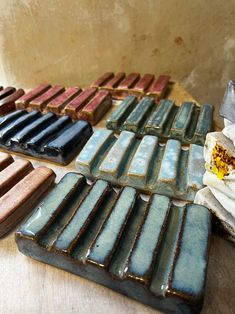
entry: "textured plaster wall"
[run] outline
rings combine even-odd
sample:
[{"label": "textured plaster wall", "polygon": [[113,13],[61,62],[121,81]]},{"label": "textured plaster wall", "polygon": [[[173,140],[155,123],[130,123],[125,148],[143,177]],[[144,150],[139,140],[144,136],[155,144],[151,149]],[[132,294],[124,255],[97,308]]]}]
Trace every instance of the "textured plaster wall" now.
[{"label": "textured plaster wall", "polygon": [[108,70],[128,72],[132,71],[156,73],[168,73],[176,80],[180,81],[187,90],[200,102],[210,102],[218,106],[222,98],[227,80],[235,77],[235,0],[137,0],[113,0],[0,0],[0,79],[2,84],[9,84],[29,88],[42,81],[72,85],[76,84],[87,85],[103,72]]}]

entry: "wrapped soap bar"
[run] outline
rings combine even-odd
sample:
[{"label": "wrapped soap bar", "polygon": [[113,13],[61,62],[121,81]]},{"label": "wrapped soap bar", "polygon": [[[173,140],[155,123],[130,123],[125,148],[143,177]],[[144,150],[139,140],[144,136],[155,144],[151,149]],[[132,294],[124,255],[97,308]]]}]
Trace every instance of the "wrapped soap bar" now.
[{"label": "wrapped soap bar", "polygon": [[235,178],[235,148],[231,140],[226,137],[222,132],[213,132],[208,134],[207,134],[204,151],[204,156],[206,164],[206,169],[210,171],[216,175],[218,179],[222,179],[226,176],[228,178]]},{"label": "wrapped soap bar", "polygon": [[124,187],[117,193],[107,181],[97,180],[89,187],[85,177],[77,173],[67,173],[59,183],[41,203],[19,229],[16,233],[16,240],[19,250],[24,254],[42,262],[55,266],[99,283],[143,303],[168,313],[198,313],[202,308],[207,266],[211,221],[211,214],[205,207],[193,204],[182,206],[175,206],[168,197],[156,194],[151,195],[149,201],[144,201],[140,196],[138,191],[131,187]]},{"label": "wrapped soap bar", "polygon": [[195,201],[197,204],[201,204],[208,207],[213,214],[214,220],[222,233],[227,238],[235,242],[235,148],[232,141],[221,132],[213,132],[207,134],[204,150],[204,155],[206,171],[203,177],[203,183],[208,187],[196,193]]},{"label": "wrapped soap bar", "polygon": [[9,154],[0,153],[0,238],[10,231],[29,213],[54,182],[55,178],[55,174],[51,169],[44,167],[39,167],[35,169],[29,161],[21,159],[14,160]]}]

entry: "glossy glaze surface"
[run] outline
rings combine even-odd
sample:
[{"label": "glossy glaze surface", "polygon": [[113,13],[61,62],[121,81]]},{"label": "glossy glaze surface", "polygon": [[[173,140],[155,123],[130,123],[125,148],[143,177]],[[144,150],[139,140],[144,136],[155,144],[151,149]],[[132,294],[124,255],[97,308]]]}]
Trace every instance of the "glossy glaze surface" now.
[{"label": "glossy glaze surface", "polygon": [[77,171],[91,178],[99,178],[107,180],[118,186],[129,185],[149,193],[157,193],[185,200],[193,201],[196,191],[203,187],[202,177],[205,171],[204,166],[203,149],[200,145],[191,144],[188,150],[181,147],[180,141],[171,139],[167,141],[166,145],[160,145],[156,136],[148,135],[144,136],[142,140],[138,140],[133,132],[123,131],[117,139],[110,130],[100,129],[95,131],[78,156],[76,162]]},{"label": "glossy glaze surface", "polygon": [[29,213],[53,183],[55,179],[55,174],[51,169],[44,167],[39,167],[35,169],[29,161],[21,159],[14,160],[10,154],[0,153],[0,238],[10,231]]},{"label": "glossy glaze surface", "polygon": [[24,95],[24,90],[22,89],[17,89],[13,87],[7,87],[5,88],[1,88],[0,91],[0,115],[3,115],[8,113],[14,110],[15,108],[15,103],[17,99]]},{"label": "glossy glaze surface", "polygon": [[[34,89],[28,92],[16,102],[16,109],[26,109],[27,111],[38,110],[42,112],[53,112],[59,116],[67,114],[74,120],[82,119],[87,121],[93,125],[97,124],[111,107],[112,103],[111,94],[107,91],[100,91],[95,87],[88,88],[83,90],[79,87],[72,87],[64,88],[63,86],[57,85],[52,86],[48,84],[41,84]],[[1,98],[1,91],[0,96]]]},{"label": "glossy glaze surface", "polygon": [[190,205],[179,207],[173,205],[168,197],[157,194],[153,194],[148,202],[141,199],[137,190],[127,186],[116,193],[106,181],[99,180],[88,187],[83,176],[77,173],[68,173],[38,207],[16,233],[16,240],[19,250],[26,255],[97,282],[144,303],[169,313],[191,313],[198,312],[202,307],[206,272],[211,220],[209,211],[204,206]]},{"label": "glossy glaze surface", "polygon": [[135,95],[139,99],[143,97],[148,95],[152,97],[157,101],[163,98],[169,88],[169,84],[170,76],[166,75],[161,75],[157,78],[152,74],[145,74],[142,76],[138,73],[133,73],[127,74],[122,72],[115,74],[111,72],[107,72],[97,79],[91,86],[101,89],[109,90],[112,94],[112,98],[121,100],[130,95]]},{"label": "glossy glaze surface", "polygon": [[137,98],[129,95],[109,117],[106,122],[106,127],[117,132],[121,132],[122,130],[133,131],[140,137],[147,134],[159,136],[160,139],[165,141],[169,138],[177,139],[186,144],[195,144],[204,145],[206,134],[212,130],[213,114],[213,106],[208,104],[202,105],[200,107],[191,102],[184,102],[180,107],[175,105],[174,101],[168,100],[162,100],[157,105],[151,97],[145,97],[137,103]]},{"label": "glossy glaze surface", "polygon": [[38,111],[33,111],[29,113],[24,110],[19,110],[0,118],[0,147],[33,156],[46,159],[63,164],[67,164],[77,155],[92,133],[92,128],[88,122],[81,120],[74,122],[67,116],[64,116],[59,118],[52,112],[43,115]]}]

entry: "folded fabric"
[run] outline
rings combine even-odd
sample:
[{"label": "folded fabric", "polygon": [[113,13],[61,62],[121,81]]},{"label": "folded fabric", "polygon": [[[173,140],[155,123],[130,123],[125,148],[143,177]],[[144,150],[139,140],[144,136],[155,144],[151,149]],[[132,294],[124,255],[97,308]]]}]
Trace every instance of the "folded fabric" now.
[{"label": "folded fabric", "polygon": [[[224,199],[224,195],[220,192],[219,192],[212,188],[206,187],[197,192],[197,193],[195,197],[194,203],[207,207],[212,213],[217,226],[222,233],[224,237],[228,240],[235,242],[235,217],[222,206],[218,199],[221,195],[222,194]],[[235,204],[233,200],[233,206],[232,204],[233,208]],[[223,202],[223,204],[225,203],[227,202]]]},{"label": "folded fabric", "polygon": [[225,127],[222,131],[223,134],[234,143],[232,144],[235,145],[235,124],[228,124],[228,122],[226,127],[225,125]]}]

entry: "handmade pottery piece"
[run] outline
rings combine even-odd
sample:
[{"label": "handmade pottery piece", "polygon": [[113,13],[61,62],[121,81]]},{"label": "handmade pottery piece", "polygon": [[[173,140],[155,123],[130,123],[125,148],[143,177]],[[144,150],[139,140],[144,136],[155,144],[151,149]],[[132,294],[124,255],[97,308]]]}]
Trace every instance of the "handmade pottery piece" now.
[{"label": "handmade pottery piece", "polygon": [[53,183],[55,179],[55,174],[51,169],[44,167],[33,168],[32,164],[28,160],[19,159],[14,161],[11,155],[4,153],[0,153],[0,238],[6,234],[11,230],[30,212]]},{"label": "handmade pottery piece", "polygon": [[12,87],[5,87],[7,88],[0,87],[0,115],[3,115],[12,111],[15,110],[15,101],[19,98],[24,94],[24,91],[21,89],[16,90],[16,88]]},{"label": "handmade pottery piece", "polygon": [[98,91],[97,88],[90,88],[83,90],[79,87],[70,87],[66,89],[62,86],[58,85],[52,86],[48,84],[42,84],[27,93],[16,102],[17,109],[25,109],[29,111],[36,110],[43,112],[53,112],[58,115],[68,114],[73,120],[81,119],[81,118],[88,121],[93,125],[97,123],[112,106],[111,94],[107,91]]},{"label": "handmade pottery piece", "polygon": [[112,131],[104,129],[97,129],[79,154],[76,161],[76,166],[78,171],[90,178],[101,178],[109,181],[118,186],[129,185],[148,193],[157,193],[185,200],[193,201],[196,191],[203,187],[202,179],[204,172],[203,147],[192,144],[188,150],[181,147],[181,143],[177,140],[168,140],[165,146],[159,145],[157,136],[148,135],[144,136],[142,140],[138,140],[133,132],[123,131],[117,139]]},{"label": "handmade pottery piece", "polygon": [[202,307],[207,265],[211,218],[210,213],[205,207],[193,204],[180,207],[173,205],[168,197],[157,194],[153,194],[148,202],[143,200],[135,189],[131,187],[124,187],[117,193],[106,181],[98,180],[90,186],[86,183],[85,177],[77,173],[68,173],[64,177],[20,228],[16,233],[16,241],[19,249],[22,253],[35,259],[63,269],[101,284],[141,302],[169,313],[198,313]]},{"label": "handmade pottery piece", "polygon": [[67,115],[59,118],[52,112],[43,115],[38,111],[33,111],[29,113],[24,110],[19,110],[0,118],[0,147],[13,151],[22,153],[36,157],[45,159],[63,164],[67,164],[75,157],[92,134],[92,128],[88,122],[81,120],[79,120],[73,123]]},{"label": "handmade pottery piece", "polygon": [[124,130],[135,132],[140,137],[147,134],[158,136],[162,141],[171,138],[177,139],[186,144],[195,144],[204,145],[206,134],[212,130],[213,114],[213,106],[207,104],[200,106],[198,106],[191,102],[185,102],[180,106],[176,106],[174,102],[170,100],[161,100],[157,106],[152,97],[144,97],[138,102],[137,98],[133,96],[128,96],[109,117],[106,122],[106,127],[116,132],[120,132]]},{"label": "handmade pottery piece", "polygon": [[110,91],[114,99],[123,99],[130,95],[134,95],[139,99],[144,96],[148,95],[152,97],[157,101],[164,97],[166,93],[168,86],[170,76],[166,75],[160,75],[158,79],[155,79],[155,76],[152,74],[146,74],[142,76],[138,73],[131,73],[127,75],[123,72],[117,73],[115,76],[113,72],[107,72],[100,77],[94,82],[90,86]]}]

